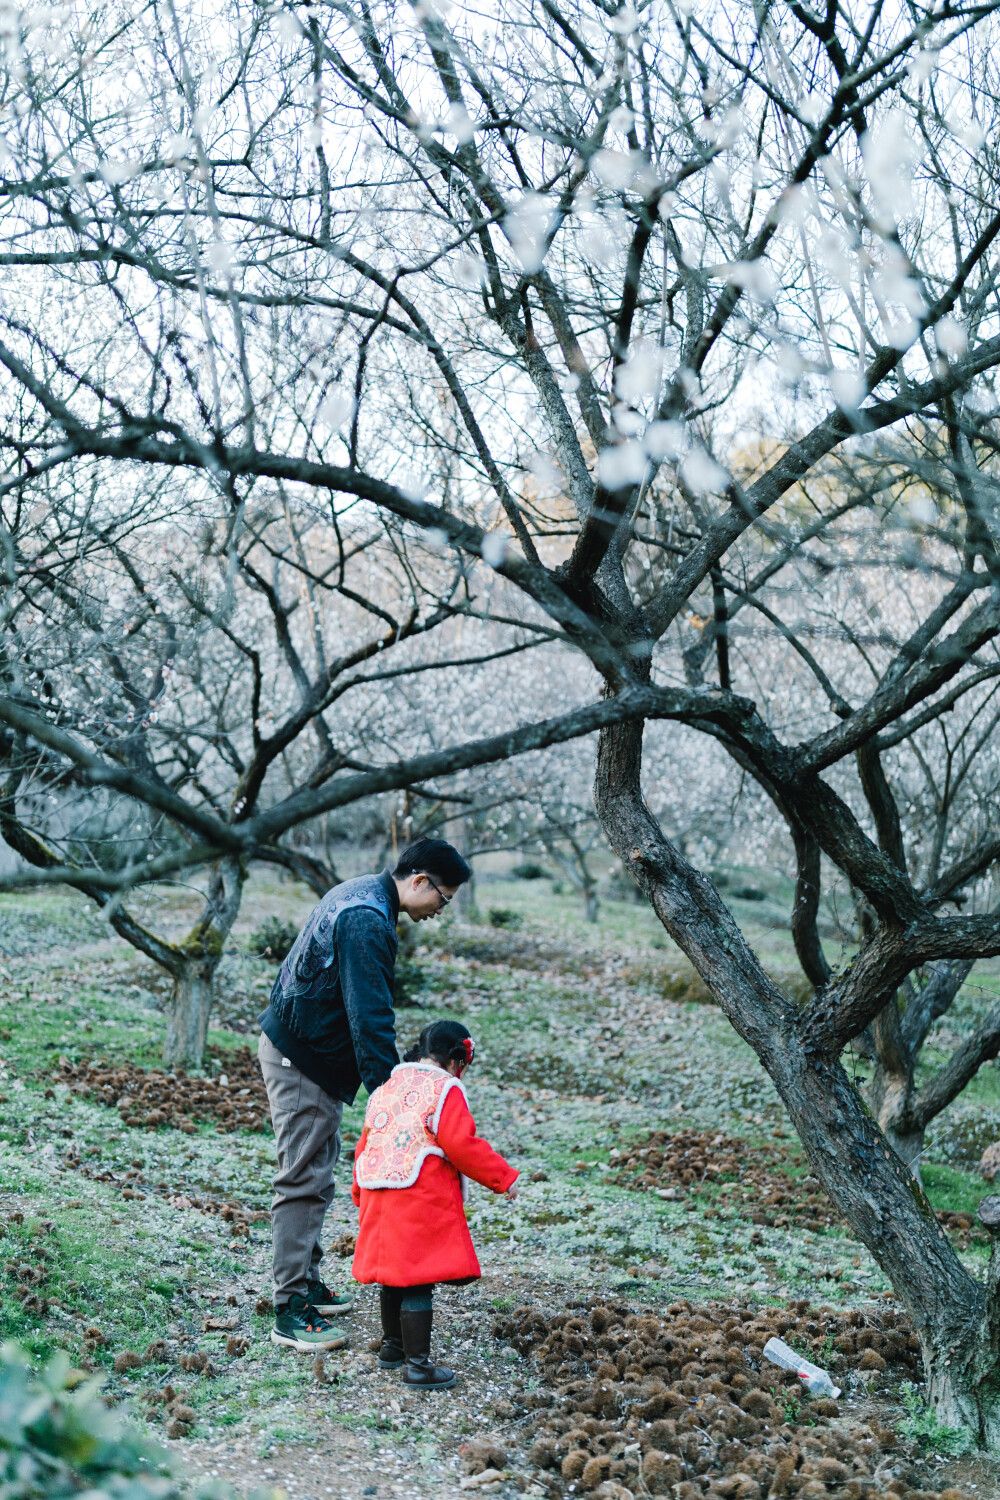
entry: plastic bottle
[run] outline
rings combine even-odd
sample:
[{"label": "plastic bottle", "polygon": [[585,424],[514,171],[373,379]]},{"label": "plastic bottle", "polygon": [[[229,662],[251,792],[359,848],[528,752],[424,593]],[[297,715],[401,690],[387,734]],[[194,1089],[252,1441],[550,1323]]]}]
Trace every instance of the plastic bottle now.
[{"label": "plastic bottle", "polygon": [[840,1397],[841,1389],[835,1386],[829,1374],[824,1370],[808,1361],[778,1338],[771,1338],[764,1347],[763,1352],[764,1357],[779,1367],[795,1372],[808,1392],[814,1396],[829,1396],[835,1398]]}]

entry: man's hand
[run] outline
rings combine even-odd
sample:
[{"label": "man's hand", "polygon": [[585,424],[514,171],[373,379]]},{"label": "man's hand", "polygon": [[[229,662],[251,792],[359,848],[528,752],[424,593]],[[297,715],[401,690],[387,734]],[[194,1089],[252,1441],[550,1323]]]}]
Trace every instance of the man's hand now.
[{"label": "man's hand", "polygon": [[504,1196],[508,1199],[512,1201],[518,1197],[519,1191],[519,1179],[516,1179],[506,1191]]}]

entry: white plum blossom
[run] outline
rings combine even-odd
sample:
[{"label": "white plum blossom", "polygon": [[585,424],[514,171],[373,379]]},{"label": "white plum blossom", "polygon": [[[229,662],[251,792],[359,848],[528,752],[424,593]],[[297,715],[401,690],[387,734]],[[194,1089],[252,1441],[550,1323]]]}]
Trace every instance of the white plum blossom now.
[{"label": "white plum blossom", "polygon": [[631,153],[626,154],[602,147],[591,159],[591,169],[600,182],[616,191],[623,191],[629,187],[635,175],[635,165]]},{"label": "white plum blossom", "polygon": [[528,466],[538,485],[540,491],[551,491],[559,487],[563,479],[562,471],[549,454],[538,450],[531,456]]},{"label": "white plum blossom", "polygon": [[644,438],[644,446],[649,457],[657,461],[677,459],[683,450],[685,431],[683,424],[678,420],[653,421],[647,429]]},{"label": "white plum blossom", "polygon": [[816,210],[816,192],[809,184],[793,184],[782,194],[778,207],[779,216],[782,222],[799,227],[803,226],[810,214]]},{"label": "white plum blossom", "polygon": [[642,445],[633,439],[623,443],[610,445],[601,450],[598,462],[598,480],[607,490],[618,490],[641,482],[646,471],[647,461]]},{"label": "white plum blossom", "polygon": [[481,548],[481,556],[490,568],[497,569],[502,566],[506,555],[507,547],[507,539],[504,534],[498,531],[491,531],[484,536]]},{"label": "white plum blossom", "polygon": [[977,153],[985,143],[986,133],[979,121],[974,118],[967,122],[951,119],[945,121],[951,134],[973,154]]},{"label": "white plum blossom", "polygon": [[811,93],[802,96],[796,103],[797,112],[806,123],[814,125],[819,123],[826,113],[828,106],[827,102],[817,94]]},{"label": "white plum blossom", "polygon": [[638,30],[640,22],[636,11],[632,5],[628,4],[622,7],[617,14],[607,19],[607,25],[609,30],[620,35],[628,35]]},{"label": "white plum blossom", "polygon": [[224,240],[216,239],[209,244],[205,252],[205,259],[212,270],[220,274],[226,273],[233,266],[233,253],[231,247]]},{"label": "white plum blossom", "polygon": [[751,261],[737,261],[724,268],[725,279],[746,291],[749,295],[757,300],[766,302],[772,300],[777,290],[777,282],[774,272],[768,263],[761,258]]},{"label": "white plum blossom", "polygon": [[957,357],[965,353],[968,346],[968,337],[966,329],[953,317],[947,316],[939,321],[935,327],[935,339],[939,352],[946,356]]},{"label": "white plum blossom", "polygon": [[296,40],[302,33],[302,27],[293,14],[284,10],[279,13],[276,22],[276,28],[282,41],[289,42]]},{"label": "white plum blossom", "polygon": [[685,482],[694,493],[703,494],[711,493],[723,494],[731,482],[731,476],[704,448],[699,445],[693,447],[683,460],[681,466],[681,472]]},{"label": "white plum blossom", "polygon": [[829,225],[822,230],[817,247],[817,257],[820,263],[840,286],[846,289],[850,288],[854,279],[857,263],[857,257],[851,255],[842,235]]},{"label": "white plum blossom", "polygon": [[180,132],[169,137],[164,148],[164,157],[169,162],[173,162],[192,156],[195,148],[193,138],[186,133]]},{"label": "white plum blossom", "polygon": [[907,70],[910,81],[918,85],[931,77],[937,68],[940,54],[935,50],[926,50],[915,54],[908,63]]},{"label": "white plum blossom", "polygon": [[775,363],[782,379],[789,385],[795,385],[801,379],[804,369],[804,364],[801,356],[796,348],[789,344],[782,344],[777,346],[774,353]]},{"label": "white plum blossom", "polygon": [[645,422],[642,414],[623,403],[618,403],[613,410],[612,414],[615,425],[619,432],[626,436],[637,436],[645,429]]},{"label": "white plum blossom", "polygon": [[[873,275],[872,284],[882,312],[887,340],[895,347],[902,349],[908,348],[919,334],[919,320],[927,314],[927,306],[920,287],[910,273],[906,258],[895,245],[887,244],[885,248],[885,258]],[[891,316],[891,309],[898,309],[897,316]]]},{"label": "white plum blossom", "polygon": [[912,178],[921,154],[917,138],[907,117],[901,111],[892,111],[863,134],[862,153],[865,173],[870,187],[877,218],[883,227],[888,229],[911,212],[913,205]]},{"label": "white plum blossom", "polygon": [[661,350],[652,344],[642,344],[635,349],[627,363],[618,368],[615,379],[615,390],[621,400],[634,404],[641,402],[643,398],[655,395],[659,388],[663,365],[663,355]]},{"label": "white plum blossom", "polygon": [[443,127],[445,133],[455,137],[460,144],[467,144],[473,140],[475,135],[475,126],[464,107],[459,104],[453,104],[444,118]]},{"label": "white plum blossom", "polygon": [[142,171],[142,164],[140,160],[119,159],[103,161],[99,167],[99,173],[103,181],[110,185],[120,185],[136,177]]},{"label": "white plum blossom", "polygon": [[543,195],[528,191],[520,200],[504,221],[506,231],[513,249],[526,272],[531,273],[540,270],[547,250],[547,238],[553,226],[555,218],[553,204]]},{"label": "white plum blossom", "polygon": [[908,503],[908,510],[913,520],[919,524],[928,525],[933,524],[937,519],[937,509],[932,499],[925,495],[920,495],[911,499]]},{"label": "white plum blossom", "polygon": [[608,128],[613,131],[627,134],[631,129],[635,120],[635,114],[629,107],[620,103],[611,113],[608,119]]},{"label": "white plum blossom", "polygon": [[830,370],[828,378],[831,392],[837,404],[843,411],[850,412],[856,410],[868,394],[866,382],[863,373],[856,369],[841,368]]},{"label": "white plum blossom", "polygon": [[464,253],[457,260],[455,264],[455,271],[456,279],[463,288],[474,288],[484,283],[486,279],[486,271],[482,260],[473,253]]},{"label": "white plum blossom", "polygon": [[332,389],[318,407],[317,416],[321,423],[334,432],[339,431],[352,419],[355,405],[353,395],[338,389]]},{"label": "white plum blossom", "polygon": [[596,265],[610,265],[617,254],[617,246],[614,238],[607,226],[601,223],[596,223],[585,228],[580,236],[581,246],[587,259]]}]

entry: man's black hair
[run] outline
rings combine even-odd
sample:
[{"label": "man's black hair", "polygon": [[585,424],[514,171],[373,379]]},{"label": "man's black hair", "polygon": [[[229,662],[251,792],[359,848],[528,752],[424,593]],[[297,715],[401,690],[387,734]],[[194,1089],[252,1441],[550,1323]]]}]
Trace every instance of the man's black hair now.
[{"label": "man's black hair", "polygon": [[395,878],[404,879],[413,874],[424,873],[436,879],[444,886],[450,888],[457,887],[470,880],[472,872],[469,866],[456,849],[444,839],[421,837],[402,852],[392,873]]},{"label": "man's black hair", "polygon": [[433,1022],[423,1029],[416,1044],[403,1054],[403,1062],[413,1062],[428,1058],[445,1068],[450,1060],[465,1062],[468,1054],[463,1044],[472,1035],[462,1022],[447,1019]]}]

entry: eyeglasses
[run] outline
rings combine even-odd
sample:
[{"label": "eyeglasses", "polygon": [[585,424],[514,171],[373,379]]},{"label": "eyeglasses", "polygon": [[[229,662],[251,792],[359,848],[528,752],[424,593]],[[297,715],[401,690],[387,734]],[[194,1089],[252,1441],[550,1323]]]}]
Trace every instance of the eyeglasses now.
[{"label": "eyeglasses", "polygon": [[440,899],[442,907],[450,904],[453,898],[445,894],[437,885],[431,876],[424,871],[425,877],[437,894]]}]

